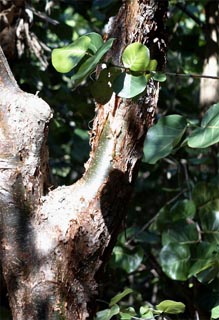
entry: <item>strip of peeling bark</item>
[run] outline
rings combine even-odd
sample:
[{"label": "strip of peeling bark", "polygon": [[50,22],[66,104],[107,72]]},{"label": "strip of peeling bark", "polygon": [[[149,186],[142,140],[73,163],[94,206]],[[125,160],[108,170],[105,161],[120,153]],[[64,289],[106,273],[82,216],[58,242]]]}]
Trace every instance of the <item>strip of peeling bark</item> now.
[{"label": "strip of peeling bark", "polygon": [[[23,93],[15,84],[12,79],[9,86],[4,78],[8,73],[1,62],[1,98],[2,116],[0,120],[4,125],[2,133],[4,143],[0,147],[0,155],[4,157],[7,168],[0,168],[0,199],[2,250],[2,264],[14,320],[86,319],[92,312],[92,307],[89,303],[96,292],[97,286],[95,279],[115,241],[125,215],[142,154],[143,143],[148,127],[152,124],[158,97],[158,85],[152,81],[148,84],[146,96],[135,103],[129,100],[124,100],[114,96],[106,105],[97,105],[96,110],[97,114],[91,134],[92,148],[84,176],[75,185],[60,187],[43,196],[43,191],[47,177],[46,148],[45,144],[47,124],[51,116],[48,106],[37,97]],[[113,23],[112,34],[117,40],[110,54],[117,63],[125,46],[134,41],[139,41],[148,45],[154,58],[158,60],[160,69],[165,63],[165,40],[163,23],[166,15],[167,1],[143,0],[125,1]]]}]

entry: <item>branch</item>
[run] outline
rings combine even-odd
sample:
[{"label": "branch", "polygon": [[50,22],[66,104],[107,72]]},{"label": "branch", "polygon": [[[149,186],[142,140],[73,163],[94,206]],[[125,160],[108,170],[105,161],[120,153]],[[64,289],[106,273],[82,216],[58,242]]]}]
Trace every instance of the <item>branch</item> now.
[{"label": "branch", "polygon": [[166,75],[180,77],[185,77],[190,78],[188,77],[197,78],[203,78],[210,79],[219,80],[219,76],[202,75],[194,74],[189,74],[179,73],[165,72]]},{"label": "branch", "polygon": [[185,14],[195,21],[203,30],[204,28],[204,23],[189,10],[188,9],[186,6],[185,4],[185,6],[180,3],[176,3],[175,6],[182,10]]},{"label": "branch", "polygon": [[15,79],[11,71],[9,66],[2,49],[0,45],[0,87],[4,86],[7,87],[13,87],[17,89],[19,89],[19,88]]}]

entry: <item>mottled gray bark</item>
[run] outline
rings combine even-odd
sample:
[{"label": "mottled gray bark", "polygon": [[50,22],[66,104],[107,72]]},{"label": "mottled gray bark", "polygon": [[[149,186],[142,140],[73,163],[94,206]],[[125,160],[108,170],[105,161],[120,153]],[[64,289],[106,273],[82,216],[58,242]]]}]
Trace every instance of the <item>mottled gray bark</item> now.
[{"label": "mottled gray bark", "polygon": [[[113,96],[106,105],[96,105],[96,116],[91,134],[91,150],[84,176],[73,185],[60,187],[47,193],[48,181],[47,152],[46,141],[48,123],[51,117],[50,108],[38,97],[22,92],[16,84],[0,51],[0,108],[1,139],[0,150],[0,203],[1,225],[1,260],[14,320],[73,319],[85,319],[92,314],[92,300],[97,290],[96,278],[114,244],[124,218],[142,155],[143,144],[147,130],[153,121],[158,97],[158,85],[151,80],[148,85],[146,96],[135,102]],[[126,45],[134,41],[144,42],[151,49],[152,57],[158,60],[160,69],[164,66],[166,43],[163,23],[166,15],[167,1],[143,0],[134,0],[124,2],[114,22],[112,35],[116,37],[115,45],[109,54],[115,62],[119,61],[121,52]]]}]

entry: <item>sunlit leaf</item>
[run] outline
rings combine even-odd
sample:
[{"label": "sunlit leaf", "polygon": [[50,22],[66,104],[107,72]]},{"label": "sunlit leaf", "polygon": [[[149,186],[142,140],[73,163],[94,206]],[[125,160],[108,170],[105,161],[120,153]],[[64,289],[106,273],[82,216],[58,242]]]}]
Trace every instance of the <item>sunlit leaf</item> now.
[{"label": "sunlit leaf", "polygon": [[119,314],[120,310],[120,309],[118,305],[114,305],[109,309],[107,309],[97,312],[96,316],[96,320],[109,320],[115,315]]},{"label": "sunlit leaf", "polygon": [[112,298],[109,305],[110,307],[114,305],[126,296],[131,293],[133,293],[133,290],[129,288],[126,288],[124,291],[118,294]]},{"label": "sunlit leaf", "polygon": [[90,38],[91,41],[90,42],[89,49],[94,53],[96,53],[100,48],[103,44],[104,43],[102,38],[100,34],[93,32],[89,33],[85,35]]},{"label": "sunlit leaf", "polygon": [[163,247],[160,253],[160,262],[163,270],[171,279],[175,280],[179,280],[183,281],[187,279],[188,274],[190,266],[190,251],[188,245],[182,245],[174,243],[169,243],[169,244]]},{"label": "sunlit leaf", "polygon": [[134,76],[134,75],[123,72],[117,77],[113,83],[113,89],[116,94],[120,97],[125,98],[132,98],[143,92],[145,90],[147,83],[147,81],[144,75],[140,76]]},{"label": "sunlit leaf", "polygon": [[214,105],[213,105],[205,114],[201,123],[201,127],[194,130],[190,136],[187,141],[188,145],[193,148],[205,148],[210,146],[218,142],[219,142],[219,103]]},{"label": "sunlit leaf", "polygon": [[215,319],[219,319],[219,304],[217,307],[216,305],[213,309],[212,307],[211,314],[211,320]]},{"label": "sunlit leaf", "polygon": [[150,59],[150,53],[148,48],[144,45],[140,43],[136,42],[127,46],[123,52],[122,57],[122,61],[125,67],[128,68],[133,71],[145,71],[149,63]]},{"label": "sunlit leaf", "polygon": [[94,71],[94,70],[106,52],[109,50],[113,43],[114,39],[112,38],[111,38],[102,45],[98,50],[95,55],[89,58],[84,62],[82,64],[76,73],[71,77],[72,81],[77,81],[77,85],[78,84]]},{"label": "sunlit leaf", "polygon": [[153,313],[150,307],[148,306],[141,306],[139,311],[141,315],[141,318],[144,319],[148,319],[152,320],[155,319],[153,315]]},{"label": "sunlit leaf", "polygon": [[172,314],[176,314],[183,313],[185,310],[185,304],[184,304],[181,302],[179,302],[171,300],[165,300],[163,301],[157,305],[156,304],[156,308],[164,313]]},{"label": "sunlit leaf", "polygon": [[136,312],[134,308],[133,307],[129,307],[124,309],[122,310],[124,311],[120,312],[119,316],[120,314],[120,319],[123,320],[131,320],[134,318],[132,317],[136,315]]},{"label": "sunlit leaf", "polygon": [[166,81],[166,75],[164,73],[158,72],[154,72],[152,75],[153,79],[159,82],[163,82]]},{"label": "sunlit leaf", "polygon": [[210,201],[206,204],[200,208],[199,213],[200,222],[204,237],[209,241],[213,241],[219,244],[219,199],[215,199],[212,201]]},{"label": "sunlit leaf", "polygon": [[80,61],[84,56],[90,44],[91,40],[90,38],[86,36],[82,36],[75,41],[71,44],[65,47],[61,48],[54,49],[52,52],[52,63],[54,67],[57,71],[62,73],[66,73],[72,70]]},{"label": "sunlit leaf", "polygon": [[120,319],[123,320],[132,320],[133,319],[133,315],[123,312],[121,312],[120,315]]},{"label": "sunlit leaf", "polygon": [[150,60],[148,65],[147,68],[148,71],[155,71],[157,67],[158,63],[157,60],[153,59],[151,60]]},{"label": "sunlit leaf", "polygon": [[153,164],[159,160],[165,157],[171,153],[173,149],[179,141],[184,133],[187,127],[187,123],[186,119],[182,116],[178,115],[170,115],[160,119],[157,124],[150,128],[147,134],[144,146],[144,161],[148,163]]}]

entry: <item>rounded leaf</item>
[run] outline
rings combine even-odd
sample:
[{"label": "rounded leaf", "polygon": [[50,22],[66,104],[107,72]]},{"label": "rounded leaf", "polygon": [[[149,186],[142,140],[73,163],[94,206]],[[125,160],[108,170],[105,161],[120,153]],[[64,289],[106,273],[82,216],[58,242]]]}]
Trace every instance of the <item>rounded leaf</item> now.
[{"label": "rounded leaf", "polygon": [[144,45],[140,43],[136,42],[127,46],[123,52],[122,57],[122,61],[125,67],[130,69],[132,71],[146,71],[146,69],[149,63],[150,59],[150,53],[148,48]]},{"label": "rounded leaf", "polygon": [[158,63],[156,59],[151,59],[153,60],[150,60],[148,65],[147,68],[148,71],[155,71],[157,67]]},{"label": "rounded leaf", "polygon": [[201,207],[207,203],[219,198],[219,191],[218,187],[214,184],[205,182],[201,182],[197,183],[193,190],[192,194],[192,198],[195,203],[197,207]]},{"label": "rounded leaf", "polygon": [[189,147],[194,148],[206,148],[218,142],[219,142],[219,103],[214,105],[213,105],[206,113],[203,118],[201,123],[201,127],[194,130],[190,136],[187,141]]},{"label": "rounded leaf", "polygon": [[199,235],[196,224],[189,224],[184,220],[179,221],[179,222],[171,224],[171,226],[162,233],[162,244],[165,245],[172,243],[186,244],[197,243],[199,239]]},{"label": "rounded leaf", "polygon": [[86,36],[82,36],[75,41],[71,44],[65,47],[61,48],[54,49],[52,52],[52,58],[51,56],[53,66],[58,72],[63,73],[67,73],[71,71],[80,61],[84,56],[90,44],[91,40],[90,38]]},{"label": "rounded leaf", "polygon": [[164,73],[158,72],[154,72],[152,76],[155,81],[162,82],[166,81],[166,75]]},{"label": "rounded leaf", "polygon": [[204,237],[209,241],[212,242],[219,244],[219,199],[215,199],[211,201],[210,201],[200,208],[199,213],[200,222]]},{"label": "rounded leaf", "polygon": [[90,41],[89,49],[94,53],[96,53],[98,50],[103,44],[104,43],[102,38],[100,34],[93,32],[89,33],[85,35],[90,38],[91,42]]},{"label": "rounded leaf", "polygon": [[188,246],[186,245],[182,245],[174,243],[168,243],[170,244],[164,246],[161,251],[160,256],[160,262],[163,270],[171,279],[175,280],[179,280],[183,281],[187,279],[190,266],[190,251]]},{"label": "rounded leaf", "polygon": [[179,302],[171,300],[165,300],[160,303],[161,304],[156,305],[156,308],[164,313],[172,314],[176,314],[183,313],[185,310],[185,304],[184,304],[181,302]]},{"label": "rounded leaf", "polygon": [[219,305],[217,306],[215,306],[211,311],[211,319],[219,319]]},{"label": "rounded leaf", "polygon": [[113,250],[113,254],[112,267],[116,268],[120,268],[124,270],[128,273],[134,272],[134,271],[138,269],[138,268],[142,262],[144,256],[144,252],[141,246],[137,247],[134,251],[129,249],[118,246],[115,246]]},{"label": "rounded leaf", "polygon": [[123,72],[116,78],[112,85],[113,87],[114,92],[120,97],[125,98],[132,98],[138,95],[144,91],[146,87],[147,83],[146,77],[144,75],[140,76],[134,76],[130,74]]},{"label": "rounded leaf", "polygon": [[102,70],[100,74],[98,79],[91,85],[91,92],[96,101],[97,102],[103,104],[107,103],[110,99],[113,93],[112,83],[118,74],[122,73],[119,69],[115,68],[107,68]]},{"label": "rounded leaf", "polygon": [[172,115],[161,118],[157,123],[157,124],[150,128],[147,134],[146,139],[144,145],[144,161],[148,163],[153,164],[162,158],[163,158],[170,154],[181,138],[185,131],[187,127],[187,123],[186,119],[182,116],[178,115]]}]

